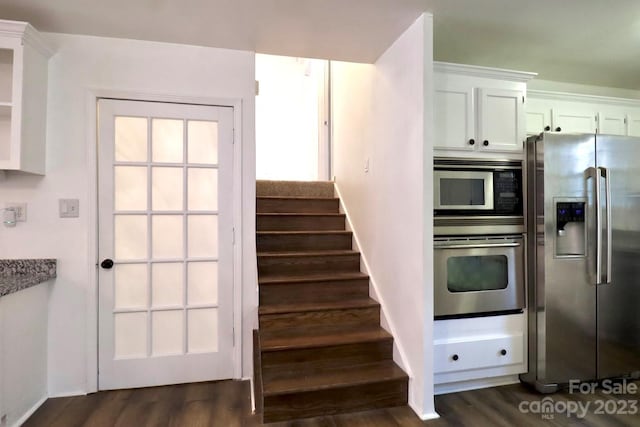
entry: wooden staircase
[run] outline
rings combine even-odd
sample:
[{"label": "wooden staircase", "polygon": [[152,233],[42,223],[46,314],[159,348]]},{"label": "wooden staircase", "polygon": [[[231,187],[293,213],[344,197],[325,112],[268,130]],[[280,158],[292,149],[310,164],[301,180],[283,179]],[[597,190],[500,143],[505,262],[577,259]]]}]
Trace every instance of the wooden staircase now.
[{"label": "wooden staircase", "polygon": [[392,360],[393,337],[380,327],[380,305],[369,297],[369,277],[360,272],[360,254],[352,249],[352,233],[345,230],[345,215],[339,212],[339,200],[334,197],[333,182],[291,182],[257,181],[257,258],[260,302],[259,307],[259,329],[254,335],[254,363],[257,404],[265,423],[402,405],[407,403],[408,377]]}]

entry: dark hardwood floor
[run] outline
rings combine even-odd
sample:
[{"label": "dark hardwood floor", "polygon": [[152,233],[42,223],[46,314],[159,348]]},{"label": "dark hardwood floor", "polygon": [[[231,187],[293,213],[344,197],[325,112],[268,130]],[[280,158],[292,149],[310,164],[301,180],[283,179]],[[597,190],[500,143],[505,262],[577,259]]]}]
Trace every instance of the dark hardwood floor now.
[{"label": "dark hardwood floor", "polygon": [[[559,393],[548,396],[539,395],[519,384],[436,396],[436,408],[442,418],[426,422],[420,421],[409,407],[389,408],[348,414],[269,424],[270,427],[362,427],[427,426],[431,427],[466,426],[480,427],[489,426],[519,427],[538,426],[592,426],[597,427],[640,426],[640,382],[635,382],[639,389],[636,394],[605,394],[603,389],[597,389],[595,394]],[[49,399],[23,426],[27,427],[120,426],[126,427],[159,426],[186,426],[254,427],[262,425],[258,417],[251,414],[249,382],[233,381],[221,381],[139,389],[102,392],[84,396]],[[557,413],[550,414],[544,420],[540,413],[522,413],[519,408],[528,407],[535,410],[535,403],[549,396],[560,409],[568,402],[584,405],[589,405],[584,418]],[[634,407],[636,414],[624,414],[619,412],[634,412]],[[598,409],[602,409],[603,414],[596,414]]]}]

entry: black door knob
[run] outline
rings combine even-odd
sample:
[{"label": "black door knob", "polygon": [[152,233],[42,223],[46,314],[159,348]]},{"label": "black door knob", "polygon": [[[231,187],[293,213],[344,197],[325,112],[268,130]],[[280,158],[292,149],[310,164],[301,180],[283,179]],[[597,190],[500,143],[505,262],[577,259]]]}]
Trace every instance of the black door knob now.
[{"label": "black door knob", "polygon": [[105,269],[110,269],[112,268],[114,264],[113,260],[109,259],[105,259],[101,262],[100,266]]},{"label": "black door knob", "polygon": [[504,356],[508,353],[507,352],[506,349],[502,349],[500,352],[501,355]]},{"label": "black door knob", "polygon": [[543,129],[546,131],[550,131],[551,129],[551,127],[549,126],[547,126]]},{"label": "black door knob", "polygon": [[483,143],[484,146],[488,146],[489,145],[489,141],[488,140],[484,140]]},{"label": "black door knob", "polygon": [[474,139],[470,139],[469,141],[469,145],[473,145],[475,144],[475,140]]},{"label": "black door knob", "polygon": [[561,132],[562,131],[561,127],[556,127],[555,130],[557,132]]},{"label": "black door knob", "polygon": [[454,354],[452,357],[453,360],[456,361],[460,358],[459,357],[457,354]]}]

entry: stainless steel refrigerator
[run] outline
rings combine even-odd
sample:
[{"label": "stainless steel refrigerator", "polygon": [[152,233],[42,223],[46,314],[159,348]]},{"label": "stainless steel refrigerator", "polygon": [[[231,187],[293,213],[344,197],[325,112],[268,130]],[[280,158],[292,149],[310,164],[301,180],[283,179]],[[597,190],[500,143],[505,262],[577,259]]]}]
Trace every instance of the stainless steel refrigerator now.
[{"label": "stainless steel refrigerator", "polygon": [[529,333],[529,372],[521,376],[522,381],[532,384],[541,392],[552,392],[573,380],[587,381],[618,377],[637,377],[640,372],[640,138],[587,134],[544,133],[528,139],[526,144],[528,321]]}]

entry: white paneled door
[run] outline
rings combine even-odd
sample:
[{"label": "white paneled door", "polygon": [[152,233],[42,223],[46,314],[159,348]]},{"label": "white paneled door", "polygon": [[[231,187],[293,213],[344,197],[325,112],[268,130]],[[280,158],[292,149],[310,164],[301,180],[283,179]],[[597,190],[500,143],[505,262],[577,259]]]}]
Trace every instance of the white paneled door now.
[{"label": "white paneled door", "polygon": [[99,389],[129,388],[229,378],[233,377],[233,236],[232,203],[233,109],[228,107],[102,99],[98,101],[99,239]]}]

